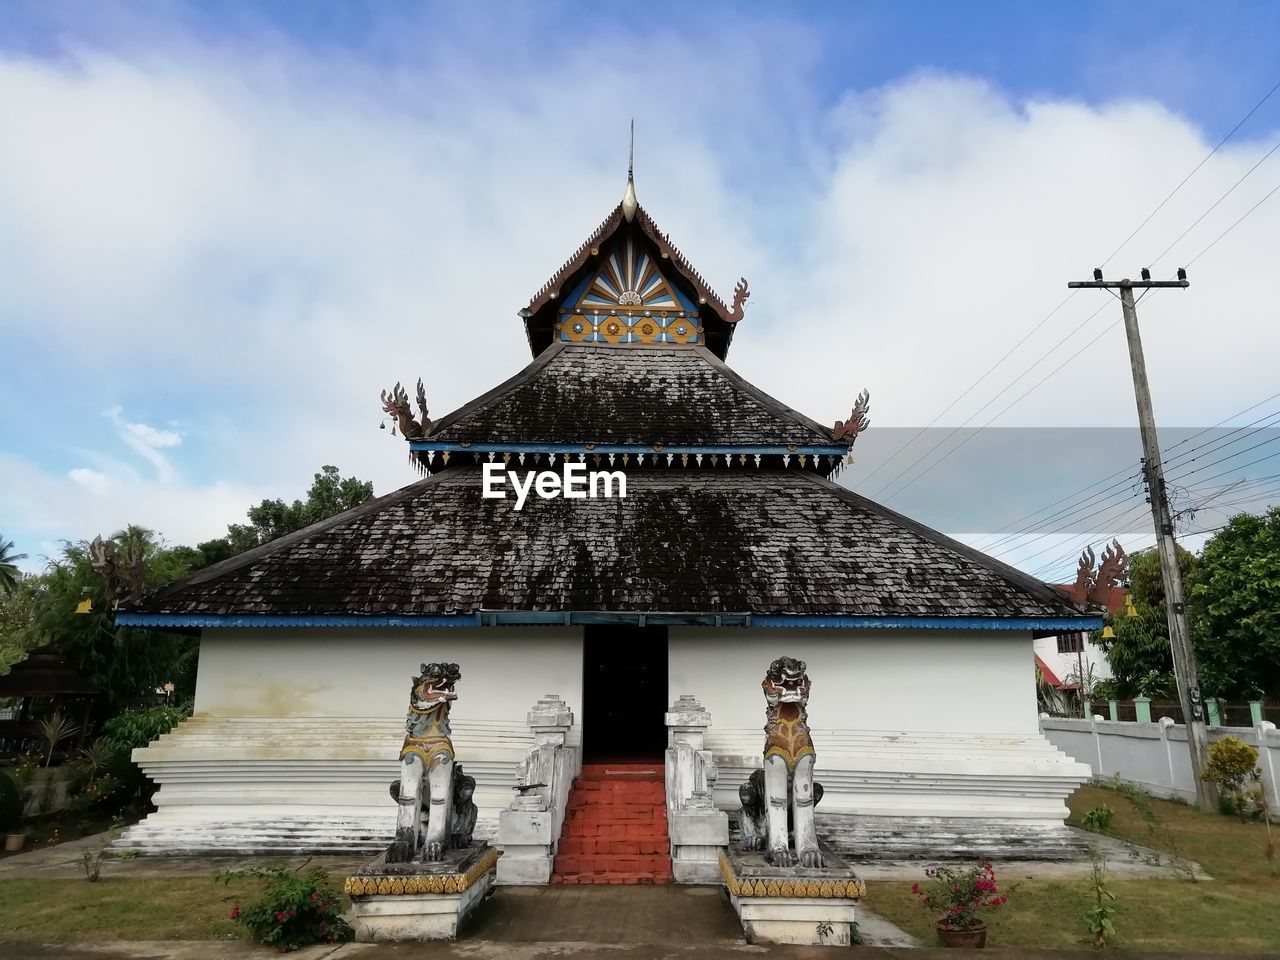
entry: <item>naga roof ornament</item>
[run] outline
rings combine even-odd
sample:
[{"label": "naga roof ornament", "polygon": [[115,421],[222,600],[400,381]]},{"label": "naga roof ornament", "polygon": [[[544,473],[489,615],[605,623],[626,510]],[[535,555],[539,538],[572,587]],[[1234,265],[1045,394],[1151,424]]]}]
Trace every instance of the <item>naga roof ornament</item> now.
[{"label": "naga roof ornament", "polygon": [[865,388],[858,396],[848,419],[844,421],[836,421],[833,430],[834,439],[852,446],[858,435],[871,425],[867,415],[869,411],[869,393]]},{"label": "naga roof ornament", "polygon": [[[383,411],[395,419],[396,423],[391,430],[395,436],[397,425],[400,433],[407,439],[418,439],[431,429],[432,422],[429,418],[422,378],[417,381],[417,401],[420,413],[419,419],[414,419],[407,392],[397,380],[390,394],[384,389],[380,395]],[[385,429],[385,423],[381,425]]]},{"label": "naga roof ornament", "polygon": [[1112,592],[1128,575],[1127,556],[1118,540],[1114,539],[1105,549],[1095,573],[1094,569],[1095,555],[1090,546],[1086,547],[1079,560],[1076,580],[1068,592],[1074,602],[1081,607],[1092,607],[1106,611],[1110,608]]}]

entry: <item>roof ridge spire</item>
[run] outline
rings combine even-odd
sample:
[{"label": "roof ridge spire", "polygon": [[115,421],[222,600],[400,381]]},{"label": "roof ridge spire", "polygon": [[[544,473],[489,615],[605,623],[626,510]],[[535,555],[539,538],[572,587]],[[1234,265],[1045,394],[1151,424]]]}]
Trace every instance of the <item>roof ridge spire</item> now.
[{"label": "roof ridge spire", "polygon": [[639,206],[634,186],[634,117],[630,124],[630,141],[628,167],[627,184],[621,204],[623,214],[627,222],[632,222]]}]

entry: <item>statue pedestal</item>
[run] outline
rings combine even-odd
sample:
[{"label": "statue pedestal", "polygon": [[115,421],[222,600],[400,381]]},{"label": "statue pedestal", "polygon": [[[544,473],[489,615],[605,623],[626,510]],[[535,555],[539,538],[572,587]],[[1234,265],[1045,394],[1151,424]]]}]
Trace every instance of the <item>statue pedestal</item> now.
[{"label": "statue pedestal", "polygon": [[852,942],[856,905],[865,892],[865,886],[848,864],[823,845],[822,850],[828,866],[821,868],[778,868],[769,864],[762,851],[747,851],[733,843],[720,857],[721,873],[734,909],[738,915],[748,943],[768,943],[849,946]]},{"label": "statue pedestal", "polygon": [[499,852],[484,842],[469,847],[450,849],[442,861],[387,864],[383,853],[346,881],[345,891],[352,899],[352,925],[358,942],[419,941],[456,938],[463,924],[478,907],[492,887]]}]

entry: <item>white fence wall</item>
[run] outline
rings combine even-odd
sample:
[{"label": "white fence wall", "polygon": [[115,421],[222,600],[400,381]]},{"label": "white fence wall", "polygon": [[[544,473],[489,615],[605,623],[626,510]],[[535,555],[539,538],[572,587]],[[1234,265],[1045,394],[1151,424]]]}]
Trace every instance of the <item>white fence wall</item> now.
[{"label": "white fence wall", "polygon": [[[1096,779],[1105,780],[1117,776],[1157,796],[1195,800],[1195,784],[1188,753],[1186,728],[1166,717],[1152,723],[1113,721],[1096,716],[1089,720],[1041,716],[1040,727],[1043,735],[1064,753],[1090,766]],[[1210,743],[1230,734],[1259,749],[1259,765],[1271,810],[1280,813],[1280,732],[1273,723],[1265,722],[1256,727],[1213,727],[1209,729]]]}]

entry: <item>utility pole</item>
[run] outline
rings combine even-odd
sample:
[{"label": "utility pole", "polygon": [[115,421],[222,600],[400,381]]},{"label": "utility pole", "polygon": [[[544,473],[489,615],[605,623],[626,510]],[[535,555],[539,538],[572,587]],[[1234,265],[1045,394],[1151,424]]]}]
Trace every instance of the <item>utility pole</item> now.
[{"label": "utility pole", "polygon": [[1103,281],[1101,269],[1095,269],[1093,281],[1067,283],[1069,288],[1119,289],[1131,364],[1144,456],[1143,465],[1153,517],[1166,601],[1169,634],[1179,700],[1183,711],[1198,806],[1207,812],[1216,809],[1214,797],[1209,785],[1201,779],[1207,761],[1208,739],[1195,655],[1191,640],[1182,577],[1178,561],[1172,516],[1170,511],[1134,299],[1133,289],[1184,288],[1189,286],[1185,269],[1178,269],[1178,280],[1152,281],[1149,270],[1144,268],[1141,280]]}]

